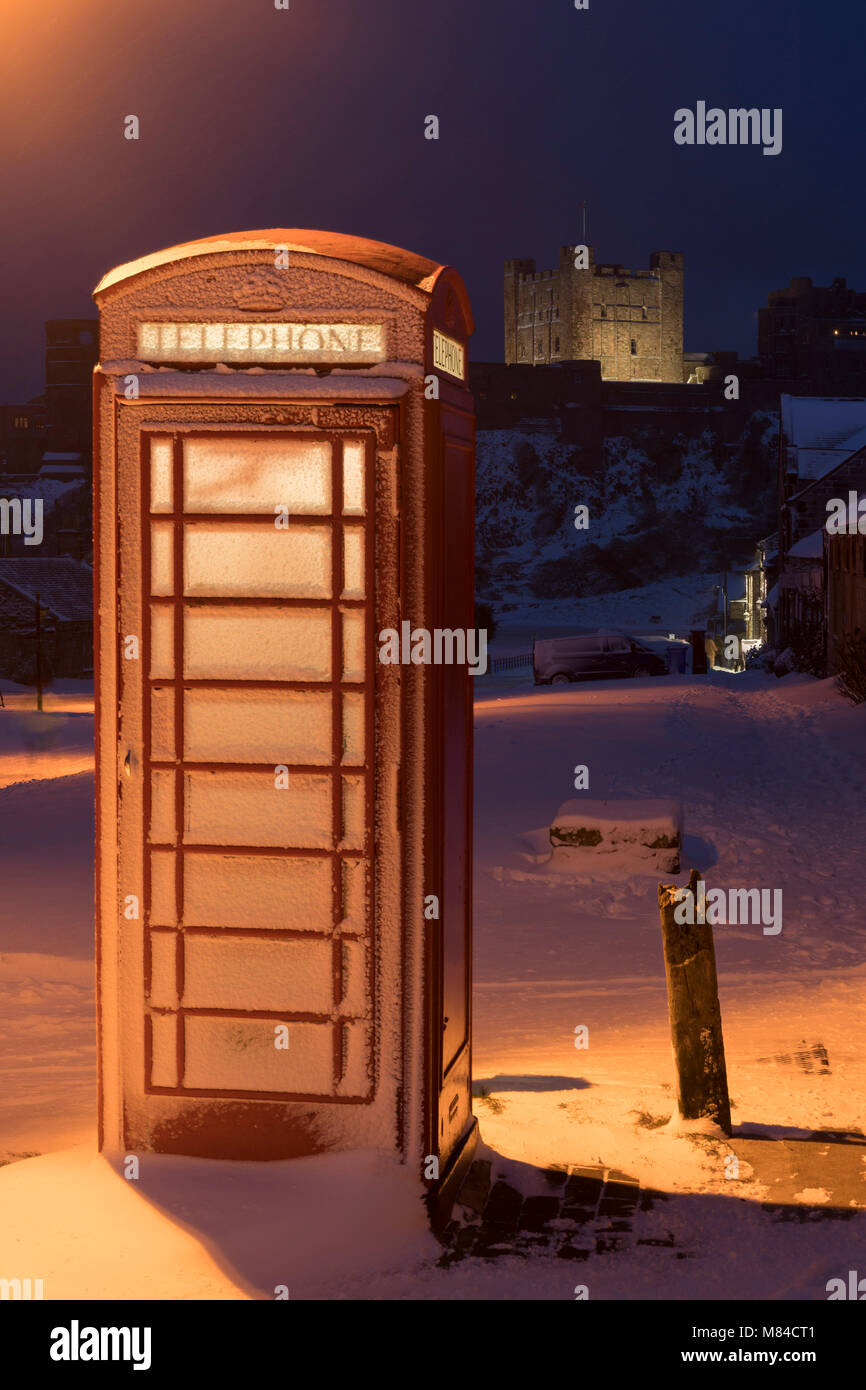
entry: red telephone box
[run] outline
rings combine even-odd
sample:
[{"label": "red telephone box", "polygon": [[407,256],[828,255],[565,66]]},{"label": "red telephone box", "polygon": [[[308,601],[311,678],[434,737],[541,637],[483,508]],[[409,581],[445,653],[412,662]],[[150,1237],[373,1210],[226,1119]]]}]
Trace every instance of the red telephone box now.
[{"label": "red telephone box", "polygon": [[465,288],[456,271],[382,243],[321,232],[277,229],[207,238],[123,265],[98,285],[102,359],[95,373],[95,455],[97,662],[97,900],[101,1144],[107,1149],[269,1159],[360,1147],[393,1148],[425,1178],[434,1216],[446,1212],[475,1142],[471,1102],[471,677],[466,663],[385,662],[382,633],[473,629],[474,413],[466,378],[467,344],[473,325]]}]

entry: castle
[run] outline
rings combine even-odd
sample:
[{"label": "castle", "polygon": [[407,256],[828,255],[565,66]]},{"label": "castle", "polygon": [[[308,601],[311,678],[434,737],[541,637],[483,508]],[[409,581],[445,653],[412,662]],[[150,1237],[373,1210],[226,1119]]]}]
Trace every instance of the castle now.
[{"label": "castle", "polygon": [[632,271],[616,264],[595,264],[591,247],[565,246],[560,249],[558,270],[537,272],[534,259],[512,259],[505,262],[504,295],[505,321],[505,360],[506,364],[545,365],[572,360],[599,360],[603,380],[683,382],[683,255],[676,252],[658,251],[651,254],[649,270]]}]

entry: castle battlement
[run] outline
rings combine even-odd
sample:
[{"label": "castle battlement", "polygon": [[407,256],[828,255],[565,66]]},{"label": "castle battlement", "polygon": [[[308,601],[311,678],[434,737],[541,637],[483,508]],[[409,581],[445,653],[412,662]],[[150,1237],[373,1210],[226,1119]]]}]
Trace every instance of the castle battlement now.
[{"label": "castle battlement", "polygon": [[599,362],[604,380],[683,381],[683,255],[677,252],[661,251],[651,253],[648,268],[635,270],[616,263],[595,264],[591,246],[586,268],[575,268],[575,245],[561,247],[558,268],[538,271],[534,259],[511,259],[505,262],[504,302],[505,312],[505,362],[520,365],[546,365],[563,361],[594,360]]}]

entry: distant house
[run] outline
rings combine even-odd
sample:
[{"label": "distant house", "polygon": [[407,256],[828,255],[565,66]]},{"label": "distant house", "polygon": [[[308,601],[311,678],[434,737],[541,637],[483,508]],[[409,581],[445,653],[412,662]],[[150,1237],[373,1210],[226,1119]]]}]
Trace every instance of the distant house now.
[{"label": "distant house", "polygon": [[37,595],[40,603],[41,653],[44,673],[64,677],[82,677],[91,673],[93,657],[92,569],[70,558],[0,558],[0,676],[32,684],[29,677],[35,668]]},{"label": "distant house", "polygon": [[866,534],[828,536],[825,530],[823,538],[826,582],[825,591],[827,635],[827,671],[833,675],[841,670],[840,649],[846,638],[866,635]]},{"label": "distant house", "polygon": [[783,394],[780,398],[779,476],[779,498],[780,506],[810,483],[828,474],[841,462],[866,445],[866,397],[799,397]]},{"label": "distant house", "polygon": [[745,636],[748,642],[773,643],[774,610],[770,606],[770,595],[777,587],[779,551],[779,536],[777,532],[757,542],[754,562],[745,572]]},{"label": "distant house", "polygon": [[810,277],[794,277],[787,288],[770,292],[766,307],[758,309],[758,352],[764,368],[777,377],[804,378],[822,384],[852,384],[856,389],[866,383],[866,293],[849,288],[844,278],[837,278],[828,286],[815,286]]},{"label": "distant house", "polygon": [[71,482],[86,481],[87,471],[80,452],[49,452],[43,454],[42,461],[38,476],[38,481],[56,481]]},{"label": "distant house", "polygon": [[768,627],[772,629],[771,644],[777,647],[797,646],[804,641],[827,643],[824,540],[829,503],[837,498],[846,502],[851,491],[866,497],[866,399],[846,397],[796,397],[782,395],[779,464],[779,556],[777,584],[767,589]]},{"label": "distant house", "polygon": [[813,628],[823,627],[824,613],[823,526],[795,542],[784,554],[784,567],[779,574],[777,609],[775,618],[780,644],[784,646],[797,642],[797,635]]}]

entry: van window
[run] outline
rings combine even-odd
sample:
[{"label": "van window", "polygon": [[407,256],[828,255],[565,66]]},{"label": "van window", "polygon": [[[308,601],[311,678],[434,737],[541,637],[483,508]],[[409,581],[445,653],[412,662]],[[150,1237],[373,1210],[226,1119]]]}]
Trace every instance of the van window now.
[{"label": "van window", "polygon": [[630,645],[624,637],[618,636],[606,637],[605,650],[611,652],[623,653],[631,650]]},{"label": "van window", "polygon": [[571,638],[560,639],[556,644],[557,652],[562,653],[584,654],[594,652],[600,652],[602,648],[602,639],[597,635],[590,635]]}]

